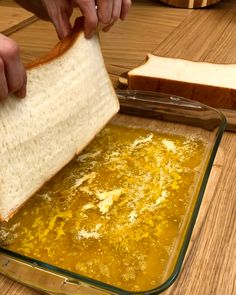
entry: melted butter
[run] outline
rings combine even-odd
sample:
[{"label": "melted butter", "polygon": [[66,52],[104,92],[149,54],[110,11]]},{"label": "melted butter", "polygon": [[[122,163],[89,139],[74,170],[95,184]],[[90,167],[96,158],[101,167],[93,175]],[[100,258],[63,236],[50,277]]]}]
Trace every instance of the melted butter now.
[{"label": "melted butter", "polygon": [[3,245],[9,249],[37,259],[72,271],[128,290],[137,291],[147,290],[157,286],[162,282],[169,260],[173,256],[174,246],[180,232],[181,225],[189,204],[193,197],[191,193],[203,158],[205,147],[202,141],[187,137],[152,132],[136,128],[108,125],[85,150],[50,181],[7,223],[2,225],[0,231]]}]

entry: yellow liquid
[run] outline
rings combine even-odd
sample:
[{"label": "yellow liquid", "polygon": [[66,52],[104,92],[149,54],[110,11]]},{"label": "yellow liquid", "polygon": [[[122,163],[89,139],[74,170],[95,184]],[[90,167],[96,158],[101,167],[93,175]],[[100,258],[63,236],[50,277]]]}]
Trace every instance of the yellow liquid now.
[{"label": "yellow liquid", "polygon": [[137,128],[108,125],[88,147],[49,182],[7,223],[1,225],[0,234],[0,244],[9,249],[25,255],[127,290],[136,291],[148,290],[156,287],[162,282],[169,261],[173,254],[175,246],[186,211],[192,199],[192,191],[196,180],[199,174],[199,167],[202,162],[205,146],[201,140],[174,135],[157,133]]}]

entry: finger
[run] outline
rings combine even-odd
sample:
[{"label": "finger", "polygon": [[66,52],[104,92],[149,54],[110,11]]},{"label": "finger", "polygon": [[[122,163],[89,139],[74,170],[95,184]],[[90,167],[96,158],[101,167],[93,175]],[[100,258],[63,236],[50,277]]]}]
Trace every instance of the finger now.
[{"label": "finger", "polygon": [[19,48],[15,42],[9,39],[8,43],[5,48],[4,52],[2,52],[2,59],[4,62],[4,69],[9,93],[13,93],[21,89],[23,86],[25,79],[26,73],[25,69],[20,60],[20,52]]},{"label": "finger", "polygon": [[112,21],[113,1],[114,2],[113,0],[97,0],[97,5],[98,9],[97,14],[98,12],[98,20],[103,24],[110,24]]},{"label": "finger", "polygon": [[60,12],[58,15],[57,20],[56,18],[53,22],[57,32],[59,39],[63,39],[64,38],[70,34],[72,30],[71,24],[69,20],[69,17],[66,12]]},{"label": "finger", "polygon": [[113,5],[112,18],[113,22],[118,20],[119,19],[121,15],[122,1],[123,0],[115,0]]},{"label": "finger", "polygon": [[104,27],[103,30],[104,32],[108,32],[110,29],[115,23],[119,18],[121,14],[121,8],[122,0],[115,0],[113,4],[112,18],[112,22],[109,25]]},{"label": "finger", "polygon": [[114,25],[115,21],[111,22],[108,26],[106,26],[101,30],[104,32],[108,32],[113,25]]},{"label": "finger", "polygon": [[27,78],[26,72],[25,72],[23,85],[22,86],[20,90],[19,88],[19,90],[15,92],[15,95],[20,98],[24,98],[26,95]]},{"label": "finger", "polygon": [[8,88],[6,79],[5,74],[5,69],[3,60],[0,57],[0,99],[5,99],[7,97],[8,93]]},{"label": "finger", "polygon": [[95,1],[93,0],[89,1],[79,0],[75,0],[75,2],[80,9],[84,17],[84,26],[85,34],[86,38],[91,38],[94,34],[96,31],[97,26],[98,22],[97,12],[96,10]]},{"label": "finger", "polygon": [[71,30],[70,17],[72,13],[73,9],[72,4],[70,0],[65,1],[65,0],[50,1],[48,0],[42,0],[42,3],[44,7],[47,12],[50,19],[54,25],[58,35],[59,39],[62,39],[71,33]]},{"label": "finger", "polygon": [[125,19],[130,8],[132,4],[131,0],[122,0],[122,3],[121,16],[120,15],[121,20],[125,20]]},{"label": "finger", "polygon": [[26,73],[25,69],[19,60],[15,60],[9,61],[11,62],[5,60],[5,71],[8,87],[8,88],[9,93],[14,93],[22,88],[24,84],[25,80]]}]

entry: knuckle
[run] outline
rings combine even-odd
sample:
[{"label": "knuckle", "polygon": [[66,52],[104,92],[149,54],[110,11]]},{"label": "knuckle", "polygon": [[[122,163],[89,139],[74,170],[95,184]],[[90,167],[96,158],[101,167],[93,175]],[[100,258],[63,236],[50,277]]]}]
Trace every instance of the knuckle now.
[{"label": "knuckle", "polygon": [[104,24],[109,24],[111,20],[110,17],[102,13],[101,13],[97,16],[99,17],[99,21]]},{"label": "knuckle", "polygon": [[85,7],[89,6],[95,2],[92,0],[81,0],[79,1],[80,5],[80,6],[84,6]]},{"label": "knuckle", "polygon": [[10,39],[9,39],[7,43],[5,44],[4,48],[4,52],[3,54],[5,58],[9,59],[13,59],[18,58],[20,54],[20,50],[18,45],[17,44],[17,43]]}]

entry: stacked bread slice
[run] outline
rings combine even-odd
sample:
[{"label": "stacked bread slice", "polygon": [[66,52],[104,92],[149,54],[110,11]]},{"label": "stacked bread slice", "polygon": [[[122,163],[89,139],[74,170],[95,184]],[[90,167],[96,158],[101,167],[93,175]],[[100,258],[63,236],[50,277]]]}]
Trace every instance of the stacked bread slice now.
[{"label": "stacked bread slice", "polygon": [[235,64],[216,64],[205,62],[196,62],[188,60],[157,56],[149,54],[146,63],[132,70],[128,74],[128,79],[129,89],[133,89],[155,91],[181,96],[201,102],[214,107],[221,108],[236,109],[236,83],[235,79],[236,75],[236,68]]}]

